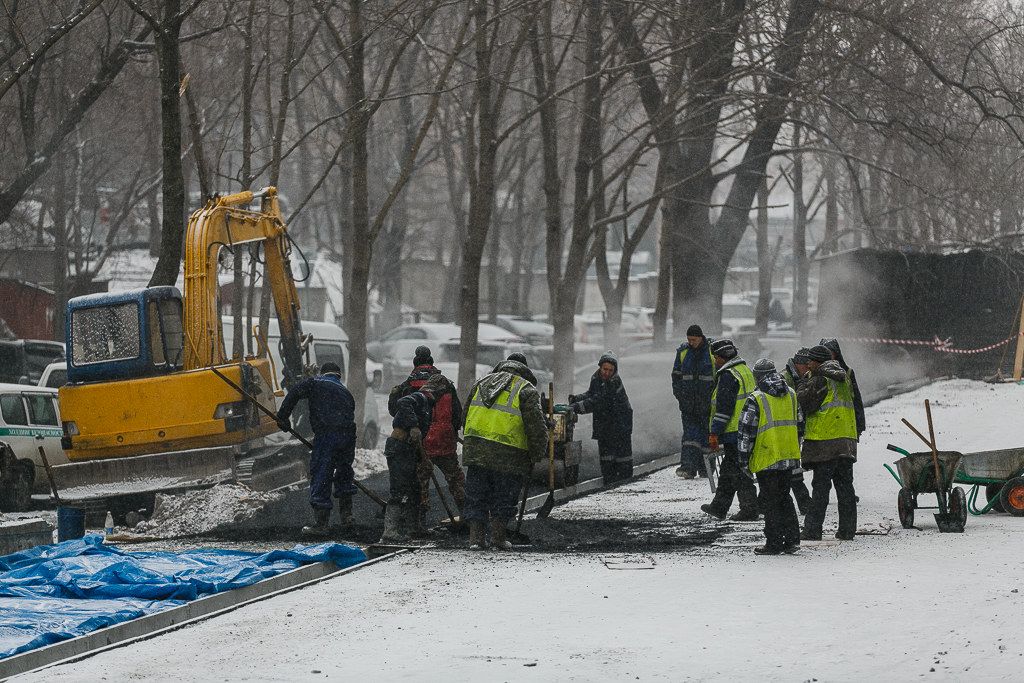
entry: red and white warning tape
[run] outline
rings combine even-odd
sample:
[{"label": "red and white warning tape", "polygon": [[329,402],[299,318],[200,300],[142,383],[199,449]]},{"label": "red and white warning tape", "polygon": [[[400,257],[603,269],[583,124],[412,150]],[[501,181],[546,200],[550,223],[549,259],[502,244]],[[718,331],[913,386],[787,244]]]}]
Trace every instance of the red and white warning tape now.
[{"label": "red and white warning tape", "polygon": [[1024,333],[1019,333],[1003,341],[983,348],[967,350],[956,349],[952,348],[951,339],[941,340],[936,336],[933,341],[925,341],[875,338],[838,338],[838,341],[860,343],[874,343],[916,346],[929,346],[940,352],[959,354],[974,354],[989,351],[1004,346],[1018,337],[1024,335]]}]

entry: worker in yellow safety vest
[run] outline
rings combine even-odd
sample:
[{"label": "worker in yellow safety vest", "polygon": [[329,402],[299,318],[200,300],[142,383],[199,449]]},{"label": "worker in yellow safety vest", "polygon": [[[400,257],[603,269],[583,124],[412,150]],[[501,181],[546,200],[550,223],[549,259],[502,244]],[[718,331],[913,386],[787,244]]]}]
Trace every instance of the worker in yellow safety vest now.
[{"label": "worker in yellow safety vest", "polygon": [[491,523],[491,546],[500,550],[510,549],[511,545],[506,539],[507,524],[515,517],[518,497],[533,464],[540,461],[547,451],[547,432],[533,373],[522,360],[506,360],[495,366],[494,371],[477,382],[470,392],[463,429],[464,439],[462,458],[467,471],[464,517],[469,524],[471,550],[485,549],[485,533],[487,522]]},{"label": "worker in yellow safety vest", "polygon": [[853,467],[857,457],[858,429],[854,393],[849,377],[838,361],[833,360],[831,351],[823,345],[811,347],[808,353],[809,378],[797,391],[798,401],[806,419],[806,431],[802,449],[802,466],[813,472],[811,505],[805,519],[801,538],[805,540],[820,540],[831,488],[835,486],[839,515],[839,524],[836,539],[853,540],[857,526],[857,501],[853,481]]},{"label": "worker in yellow safety vest", "polygon": [[804,429],[803,419],[794,390],[790,388],[771,360],[761,358],[755,363],[752,373],[758,387],[745,401],[738,423],[738,449],[740,466],[744,473],[756,474],[760,495],[761,508],[764,514],[766,545],[755,549],[755,553],[762,555],[773,555],[798,552],[800,544],[799,522],[790,492],[790,484],[793,470],[800,466],[800,443]]},{"label": "worker in yellow safety vest", "polygon": [[737,450],[739,416],[745,401],[755,389],[754,377],[730,339],[718,339],[710,345],[717,369],[711,401],[711,415],[709,433],[709,445],[712,451],[718,451],[720,446],[724,452],[721,464],[716,492],[712,502],[701,506],[701,510],[719,520],[725,519],[735,495],[739,501],[739,511],[730,518],[735,521],[757,521],[759,514],[756,488],[751,478],[740,471]]}]

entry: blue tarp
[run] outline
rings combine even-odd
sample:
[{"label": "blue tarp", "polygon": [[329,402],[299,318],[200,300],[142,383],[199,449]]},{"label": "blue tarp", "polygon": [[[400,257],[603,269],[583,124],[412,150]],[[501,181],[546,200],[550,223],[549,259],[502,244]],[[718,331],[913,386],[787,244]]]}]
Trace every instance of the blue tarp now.
[{"label": "blue tarp", "polygon": [[308,546],[297,545],[291,550],[259,554],[247,552],[211,549],[180,552],[126,552],[115,547],[102,545],[102,536],[90,535],[82,539],[39,547],[0,558],[0,658],[85,634],[97,629],[178,606],[199,597],[243,587],[296,568],[302,564],[332,560],[343,569],[366,560],[364,553],[357,548],[331,543]]}]

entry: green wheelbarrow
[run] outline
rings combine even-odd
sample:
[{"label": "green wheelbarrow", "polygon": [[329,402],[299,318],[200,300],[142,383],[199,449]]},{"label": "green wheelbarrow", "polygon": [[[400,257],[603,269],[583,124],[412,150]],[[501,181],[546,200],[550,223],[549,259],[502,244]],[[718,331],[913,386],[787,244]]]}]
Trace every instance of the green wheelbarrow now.
[{"label": "green wheelbarrow", "polygon": [[[902,526],[907,529],[914,528],[914,517],[916,509],[933,509],[939,511],[935,516],[940,531],[962,533],[968,516],[967,498],[962,488],[954,487],[963,454],[951,451],[939,451],[933,456],[932,452],[911,453],[890,443],[887,448],[904,456],[895,463],[896,471],[888,464],[884,465],[900,486],[897,503],[899,519]],[[919,504],[919,494],[936,494],[937,503],[934,507]],[[934,464],[936,456],[938,461],[938,480]]]},{"label": "green wheelbarrow", "polygon": [[[969,513],[980,516],[992,510],[999,512],[1006,512],[1014,516],[1024,516],[1024,448],[1017,448],[964,454],[963,460],[957,473],[956,482],[971,485],[971,490],[967,498]],[[979,508],[978,502],[981,486],[985,487],[986,504]]]}]

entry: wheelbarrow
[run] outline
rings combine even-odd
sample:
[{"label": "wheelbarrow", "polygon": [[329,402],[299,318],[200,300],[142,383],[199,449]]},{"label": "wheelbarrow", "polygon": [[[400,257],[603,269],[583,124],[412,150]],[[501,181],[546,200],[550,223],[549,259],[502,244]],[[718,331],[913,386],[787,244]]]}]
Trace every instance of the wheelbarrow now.
[{"label": "wheelbarrow", "polygon": [[[904,529],[914,528],[915,509],[937,509],[936,520],[941,532],[963,533],[968,514],[966,495],[961,488],[953,486],[963,456],[960,452],[946,451],[911,453],[890,443],[887,448],[904,456],[895,463],[896,471],[888,464],[884,465],[900,486],[897,503],[899,519]],[[937,506],[921,506],[918,499],[920,494],[936,494]],[[938,481],[934,465],[936,457],[938,461]]]},{"label": "wheelbarrow", "polygon": [[[971,514],[980,515],[993,510],[1000,512],[1004,511],[1014,516],[1024,516],[1024,448],[1017,448],[964,454],[955,482],[972,485],[967,498],[968,510]],[[978,507],[978,498],[981,486],[985,487],[986,505]]]}]

